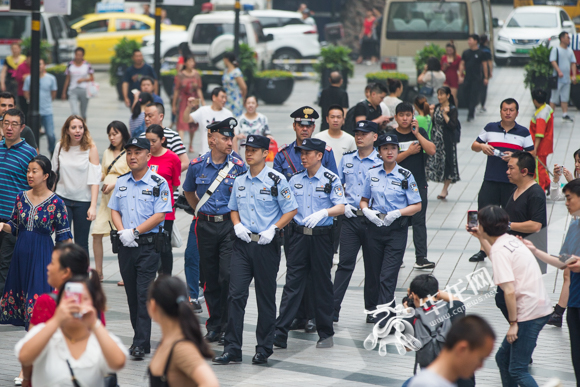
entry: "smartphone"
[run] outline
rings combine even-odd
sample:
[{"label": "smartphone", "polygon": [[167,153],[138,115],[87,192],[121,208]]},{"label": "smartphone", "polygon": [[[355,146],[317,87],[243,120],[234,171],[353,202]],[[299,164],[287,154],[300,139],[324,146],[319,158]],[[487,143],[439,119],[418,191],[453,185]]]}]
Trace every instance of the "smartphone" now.
[{"label": "smartphone", "polygon": [[566,254],[562,254],[558,257],[561,262],[567,265],[573,263],[577,261],[577,258],[571,256],[571,255]]},{"label": "smartphone", "polygon": [[133,89],[130,91],[134,94],[140,94],[140,91],[137,89]]},{"label": "smartphone", "polygon": [[494,152],[494,156],[501,157],[505,156],[505,153],[500,151],[501,150],[495,149],[494,148],[493,154]]},{"label": "smartphone", "polygon": [[[81,283],[74,282],[70,282],[65,285],[64,292],[64,298],[73,298],[76,302],[76,303],[80,305],[82,300],[82,296],[84,289],[84,285]],[[82,313],[76,313],[72,315],[77,318],[82,318]]]},{"label": "smartphone", "polygon": [[468,228],[471,229],[478,226],[478,211],[473,210],[469,210],[471,211],[468,211]]}]

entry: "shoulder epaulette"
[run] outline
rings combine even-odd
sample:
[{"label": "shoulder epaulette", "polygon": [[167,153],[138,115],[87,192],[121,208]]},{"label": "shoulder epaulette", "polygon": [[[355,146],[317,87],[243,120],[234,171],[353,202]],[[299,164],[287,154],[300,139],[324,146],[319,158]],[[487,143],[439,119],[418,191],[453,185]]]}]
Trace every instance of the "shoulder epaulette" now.
[{"label": "shoulder epaulette", "polygon": [[245,171],[240,173],[236,175],[236,178],[245,174],[249,171],[247,170]]},{"label": "shoulder epaulette", "polygon": [[351,151],[345,152],[342,154],[344,155],[352,154],[358,151],[356,149]]},{"label": "shoulder epaulette", "polygon": [[289,146],[289,144],[285,144],[283,145],[278,148],[278,152],[280,152]]},{"label": "shoulder epaulette", "polygon": [[237,165],[240,166],[244,166],[244,162],[236,157],[232,156],[232,162]]},{"label": "shoulder epaulette", "polygon": [[199,157],[198,157],[194,159],[190,162],[190,165],[193,165],[198,163],[202,161],[203,161],[203,157],[201,156]]},{"label": "shoulder epaulette", "polygon": [[378,164],[378,165],[373,166],[369,168],[369,170],[372,169],[382,166],[382,164]]},{"label": "shoulder epaulette", "polygon": [[270,171],[272,172],[268,172],[268,177],[277,184],[280,183],[280,182],[283,177],[281,177],[274,171]]},{"label": "shoulder epaulette", "polygon": [[131,173],[133,171],[130,171],[126,173],[119,176],[119,177],[127,175]]},{"label": "shoulder epaulette", "polygon": [[409,178],[411,176],[411,172],[408,170],[404,168],[399,168],[398,171],[400,173],[406,177],[407,178]]},{"label": "shoulder epaulette", "polygon": [[325,148],[327,152],[328,150],[328,152],[332,151],[332,148],[331,147],[327,145]]},{"label": "shoulder epaulette", "polygon": [[307,170],[305,168],[304,170],[298,171],[292,174],[291,177],[302,173]]}]

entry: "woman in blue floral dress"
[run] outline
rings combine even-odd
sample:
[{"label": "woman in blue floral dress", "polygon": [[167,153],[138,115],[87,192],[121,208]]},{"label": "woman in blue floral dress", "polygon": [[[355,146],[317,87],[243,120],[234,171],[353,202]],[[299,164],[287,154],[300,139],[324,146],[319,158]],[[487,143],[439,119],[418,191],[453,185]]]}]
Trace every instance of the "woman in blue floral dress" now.
[{"label": "woman in blue floral dress", "polygon": [[47,266],[51,260],[54,245],[51,234],[56,232],[56,242],[72,242],[72,237],[66,207],[63,201],[51,191],[57,178],[52,169],[51,162],[45,156],[39,155],[32,159],[28,165],[27,178],[31,190],[20,192],[17,196],[11,219],[8,223],[0,223],[0,229],[18,236],[7,278],[0,302],[0,324],[9,324],[28,327],[33,308],[38,297],[52,290],[47,281]]},{"label": "woman in blue floral dress", "polygon": [[247,86],[245,82],[241,71],[238,66],[235,56],[232,52],[226,52],[224,55],[223,60],[225,67],[226,67],[222,77],[222,83],[227,95],[227,101],[225,105],[225,108],[231,111],[235,117],[239,117],[243,113],[244,101],[247,91]]}]

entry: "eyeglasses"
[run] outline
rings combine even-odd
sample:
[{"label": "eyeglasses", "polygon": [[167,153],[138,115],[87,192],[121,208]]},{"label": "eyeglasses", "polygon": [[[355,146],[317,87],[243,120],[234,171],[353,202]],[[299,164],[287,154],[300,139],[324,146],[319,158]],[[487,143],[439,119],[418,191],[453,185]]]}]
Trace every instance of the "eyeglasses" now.
[{"label": "eyeglasses", "polygon": [[16,128],[21,126],[22,124],[19,122],[15,122],[3,121],[2,125],[6,128],[12,127]]}]

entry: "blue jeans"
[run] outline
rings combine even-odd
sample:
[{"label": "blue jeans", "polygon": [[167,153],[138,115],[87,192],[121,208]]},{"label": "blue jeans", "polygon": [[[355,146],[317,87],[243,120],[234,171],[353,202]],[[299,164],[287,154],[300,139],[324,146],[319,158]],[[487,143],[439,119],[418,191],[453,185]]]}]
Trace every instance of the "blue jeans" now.
[{"label": "blue jeans", "polygon": [[200,257],[198,249],[196,232],[195,232],[197,221],[197,219],[194,219],[190,227],[187,245],[184,255],[184,267],[187,285],[188,286],[190,298],[195,299],[199,298],[199,288],[200,266]]},{"label": "blue jeans", "polygon": [[56,140],[55,138],[54,129],[53,115],[52,114],[50,115],[41,115],[41,125],[44,127],[45,131],[48,141],[48,149],[51,155],[54,152]]},{"label": "blue jeans", "polygon": [[518,327],[517,340],[510,345],[505,337],[500,348],[496,354],[496,362],[499,369],[503,387],[537,387],[538,385],[528,371],[528,367],[540,332],[549,319],[550,315],[528,321],[518,323]]}]

